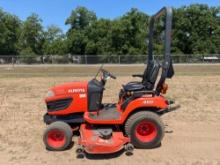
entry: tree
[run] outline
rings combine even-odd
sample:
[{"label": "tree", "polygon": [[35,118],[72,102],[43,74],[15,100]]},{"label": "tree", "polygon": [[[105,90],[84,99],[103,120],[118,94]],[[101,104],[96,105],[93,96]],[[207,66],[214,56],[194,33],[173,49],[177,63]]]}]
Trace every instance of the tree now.
[{"label": "tree", "polygon": [[67,33],[67,37],[68,49],[71,54],[78,54],[82,55],[85,54],[85,51],[88,40],[87,35],[85,32],[85,29],[90,26],[96,20],[96,16],[94,12],[88,10],[84,7],[78,7],[74,10],[73,10],[69,18],[67,18],[66,23],[66,25],[70,25],[70,28]]},{"label": "tree", "polygon": [[110,20],[104,19],[99,19],[92,23],[91,26],[87,27],[86,32],[84,33],[86,33],[88,37],[88,41],[86,45],[85,52],[87,54],[96,55],[107,54],[111,54],[111,39],[110,34],[111,36],[111,30],[112,24]]},{"label": "tree", "polygon": [[84,31],[80,30],[72,30],[71,33],[68,34],[67,38],[67,42],[68,52],[69,52],[74,55],[83,55],[85,54],[85,50],[87,43],[88,40]]},{"label": "tree", "polygon": [[[136,61],[139,59],[139,55],[147,54],[147,40],[149,16],[137,9],[133,8],[122,16],[113,20],[100,18],[98,19],[93,11],[91,11],[84,7],[78,7],[72,11],[70,15],[66,20],[65,24],[70,26],[69,30],[64,34],[61,29],[55,26],[49,26],[45,31],[42,25],[42,21],[37,14],[30,15],[25,21],[21,21],[19,18],[0,9],[0,55],[19,55],[26,57],[34,57],[38,55],[48,54],[55,54],[62,55],[70,53],[74,55],[109,55],[107,56],[97,56],[98,59],[105,60],[112,55],[125,55],[124,57],[131,60]],[[180,7],[174,10],[172,44],[172,53],[179,54],[220,54],[220,6],[210,7],[204,4],[192,4],[194,5]],[[154,54],[162,54],[164,50],[163,44],[164,38],[164,33],[162,33],[164,26],[160,23],[163,18],[156,23],[155,29],[154,42]],[[131,57],[126,55],[132,55],[132,60]]]},{"label": "tree", "polygon": [[33,54],[42,54],[43,38],[43,32],[42,21],[37,14],[33,14],[27,18],[24,22],[22,26],[21,33],[19,40],[19,48],[20,52],[24,52],[22,51],[28,48],[29,51],[33,52]]},{"label": "tree", "polygon": [[47,31],[44,32],[44,37],[43,52],[45,55],[49,55],[53,54],[62,55],[66,54],[67,52],[66,38],[61,29],[56,26],[52,25],[47,28]]},{"label": "tree", "polygon": [[21,22],[18,17],[15,16],[5,12],[4,11],[0,9],[0,54],[5,55],[14,55],[18,54],[17,45],[19,35],[21,26]]},{"label": "tree", "polygon": [[220,8],[218,7],[213,7],[209,8],[207,5],[199,4],[195,4],[188,6],[184,6],[180,8],[175,10],[174,15],[174,24],[173,28],[174,30],[174,34],[173,38],[174,38],[173,44],[176,49],[184,53],[184,54],[211,53],[219,53],[220,37],[219,28],[220,26],[219,21],[219,17],[218,13],[220,12]]},{"label": "tree", "polygon": [[69,18],[68,17],[65,23],[66,25],[70,25],[71,26],[69,31],[73,30],[74,29],[82,30],[88,26],[94,21],[97,19],[95,13],[91,11],[90,11],[84,7],[78,7],[74,10],[73,10]]},{"label": "tree", "polygon": [[148,15],[145,14],[134,8],[130,10],[130,11],[120,18],[114,21],[113,22],[111,36],[112,41],[111,42],[111,49],[112,47],[114,53],[119,54],[129,54],[131,55],[146,54],[147,47],[146,45],[146,41],[148,29],[148,23],[149,19]]}]

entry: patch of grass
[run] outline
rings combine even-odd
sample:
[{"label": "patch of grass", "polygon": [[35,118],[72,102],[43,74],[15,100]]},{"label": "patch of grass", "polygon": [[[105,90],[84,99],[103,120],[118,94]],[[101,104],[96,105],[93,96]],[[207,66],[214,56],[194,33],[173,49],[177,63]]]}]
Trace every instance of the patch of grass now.
[{"label": "patch of grass", "polygon": [[[8,66],[1,66],[0,69],[0,78],[8,78],[12,77],[16,78],[16,77],[20,78],[37,77],[69,77],[67,76],[73,77],[94,76],[98,70],[100,66],[101,65],[86,65],[78,66],[80,65],[68,66],[70,65],[64,66],[66,65],[58,66],[47,66],[49,65],[43,66],[45,65],[39,66],[32,65],[30,66],[14,66],[16,67]],[[175,65],[175,72],[177,76],[199,76],[216,75],[220,75],[220,64],[218,65],[204,65],[200,64],[202,65]],[[104,68],[115,74],[117,76],[128,76],[133,74],[142,73],[144,72],[145,66],[143,65],[105,65]]]}]

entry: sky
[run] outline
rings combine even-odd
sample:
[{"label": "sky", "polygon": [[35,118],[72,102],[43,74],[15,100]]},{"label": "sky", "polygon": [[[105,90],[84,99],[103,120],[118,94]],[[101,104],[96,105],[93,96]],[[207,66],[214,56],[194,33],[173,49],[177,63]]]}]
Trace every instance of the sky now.
[{"label": "sky", "polygon": [[210,6],[220,6],[220,0],[161,0],[155,0],[151,1],[147,0],[0,0],[0,8],[10,13],[17,15],[20,19],[24,20],[32,13],[37,13],[43,21],[44,28],[50,25],[55,25],[60,27],[65,32],[69,27],[65,25],[65,21],[70,15],[72,10],[79,6],[83,6],[93,11],[97,14],[98,18],[108,18],[113,19],[119,17],[128,11],[132,8],[137,8],[141,11],[151,15],[158,11],[158,10],[164,6],[180,7],[184,5],[189,5],[193,3],[200,3],[207,4]]}]

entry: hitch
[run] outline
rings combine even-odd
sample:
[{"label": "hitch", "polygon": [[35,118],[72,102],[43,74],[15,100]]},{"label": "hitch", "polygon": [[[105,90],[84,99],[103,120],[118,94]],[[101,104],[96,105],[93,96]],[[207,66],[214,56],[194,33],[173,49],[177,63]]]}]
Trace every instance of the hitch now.
[{"label": "hitch", "polygon": [[166,113],[174,111],[180,108],[182,106],[177,102],[176,102],[173,100],[169,100],[168,103],[168,108],[164,109],[160,109],[160,110],[156,112],[161,115],[162,115]]},{"label": "hitch", "polygon": [[174,111],[180,108],[181,107],[179,103],[172,100],[170,100],[169,103],[168,111],[171,112],[169,111]]}]

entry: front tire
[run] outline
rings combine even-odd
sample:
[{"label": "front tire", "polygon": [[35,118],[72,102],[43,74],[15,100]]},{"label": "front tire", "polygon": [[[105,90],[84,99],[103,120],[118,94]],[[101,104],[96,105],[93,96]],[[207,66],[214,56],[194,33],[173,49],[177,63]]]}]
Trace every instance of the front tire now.
[{"label": "front tire", "polygon": [[125,131],[127,135],[131,138],[131,143],[137,148],[143,148],[148,149],[157,147],[161,142],[162,138],[163,140],[164,132],[164,125],[159,116],[155,113],[147,111],[141,111],[134,114],[129,117],[125,124]]},{"label": "front tire", "polygon": [[72,131],[70,126],[66,123],[58,121],[51,124],[47,127],[44,133],[43,138],[44,143],[47,149],[53,151],[62,151],[68,148],[71,143],[72,139]]}]

